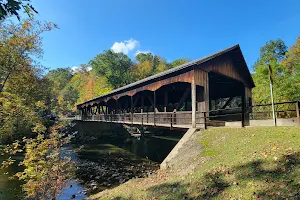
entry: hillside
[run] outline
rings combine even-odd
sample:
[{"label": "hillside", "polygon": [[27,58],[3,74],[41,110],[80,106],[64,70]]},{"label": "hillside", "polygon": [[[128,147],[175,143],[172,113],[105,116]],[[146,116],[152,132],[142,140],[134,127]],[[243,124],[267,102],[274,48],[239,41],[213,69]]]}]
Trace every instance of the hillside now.
[{"label": "hillside", "polygon": [[[89,199],[300,199],[300,127],[259,127],[255,128],[216,128],[203,131],[198,133],[196,141],[201,148],[195,148],[201,150],[192,163],[185,163],[187,169],[196,162],[195,169],[189,173],[182,173],[185,169],[164,171],[160,170],[154,175],[147,178],[131,180],[113,189],[104,191],[93,196]],[[196,153],[191,148],[191,153]]]}]

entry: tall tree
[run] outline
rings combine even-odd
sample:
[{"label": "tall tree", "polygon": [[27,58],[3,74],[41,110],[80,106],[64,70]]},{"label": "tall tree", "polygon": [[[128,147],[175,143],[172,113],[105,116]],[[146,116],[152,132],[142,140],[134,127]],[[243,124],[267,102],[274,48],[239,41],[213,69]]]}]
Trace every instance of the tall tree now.
[{"label": "tall tree", "polygon": [[110,50],[106,50],[108,51],[104,51],[104,53],[97,55],[94,59],[89,62],[89,65],[92,66],[92,71],[98,75],[103,76],[107,78],[108,82],[113,88],[117,88],[125,85],[131,82],[129,75],[129,71],[131,67],[132,62],[128,56],[122,53],[116,53]]},{"label": "tall tree", "polygon": [[23,21],[17,25],[9,23],[0,25],[0,70],[2,75],[0,83],[0,93],[3,89],[8,79],[15,73],[21,73],[23,66],[34,65],[39,68],[34,59],[34,57],[41,57],[42,53],[41,43],[42,39],[41,35],[43,32],[52,30],[56,25],[52,23],[42,24],[39,22],[32,19],[28,19]]},{"label": "tall tree", "polygon": [[49,80],[53,83],[53,90],[54,94],[58,95],[60,91],[64,88],[71,79],[73,75],[72,74],[72,70],[69,68],[57,68],[57,69],[49,71],[46,76],[47,76]]},{"label": "tall tree", "polygon": [[254,65],[254,69],[260,66],[265,65],[272,64],[270,65],[275,65],[282,62],[281,61],[285,58],[285,55],[287,51],[287,47],[281,39],[277,39],[275,40],[271,40],[266,43],[260,50],[260,56],[256,63]]},{"label": "tall tree", "polygon": [[42,115],[48,111],[48,103],[50,92],[48,89],[50,87],[48,79],[42,77],[43,68],[38,65],[34,59],[36,57],[40,57],[42,54],[41,44],[42,40],[41,35],[44,31],[48,31],[52,29],[52,24],[42,24],[31,19],[29,19],[17,24],[2,24],[0,31],[0,67],[1,71],[5,71],[4,77],[1,88],[3,90],[0,94],[0,142],[6,142],[10,140],[22,138],[25,135],[31,134],[34,127],[42,122]]},{"label": "tall tree", "polygon": [[300,35],[297,39],[295,44],[291,46],[289,50],[286,54],[287,59],[284,59],[283,63],[287,69],[289,71],[299,76],[300,76],[300,41]]},{"label": "tall tree", "polygon": [[297,86],[292,75],[283,64],[283,61],[286,57],[287,48],[281,39],[276,40],[267,42],[261,49],[260,57],[254,66],[254,72],[252,75],[256,86],[253,90],[253,97],[254,101],[258,104],[263,103],[270,103],[271,99],[270,100],[269,83],[269,78],[268,65],[271,65],[273,73],[273,81],[274,96],[275,102],[296,100],[297,96],[299,97],[297,90]]}]

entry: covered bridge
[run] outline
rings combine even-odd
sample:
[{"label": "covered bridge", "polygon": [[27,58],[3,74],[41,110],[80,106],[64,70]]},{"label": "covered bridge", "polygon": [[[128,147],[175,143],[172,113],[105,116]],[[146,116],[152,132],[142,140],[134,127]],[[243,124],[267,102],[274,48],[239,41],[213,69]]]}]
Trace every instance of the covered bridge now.
[{"label": "covered bridge", "polygon": [[231,47],[206,57],[196,60],[187,63],[141,80],[117,89],[107,94],[87,101],[81,104],[77,105],[80,120],[91,121],[103,121],[119,123],[136,124],[155,126],[184,128],[195,127],[203,127],[216,125],[220,126],[229,121],[239,122],[243,126],[249,124],[249,110],[251,106],[251,90],[255,86],[239,45]]}]

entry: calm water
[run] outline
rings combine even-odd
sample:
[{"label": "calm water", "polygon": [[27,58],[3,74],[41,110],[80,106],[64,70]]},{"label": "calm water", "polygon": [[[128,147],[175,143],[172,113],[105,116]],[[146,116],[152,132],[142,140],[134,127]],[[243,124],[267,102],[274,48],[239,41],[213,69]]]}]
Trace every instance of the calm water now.
[{"label": "calm water", "polygon": [[[119,137],[102,139],[93,144],[74,145],[67,149],[72,153],[70,154],[76,165],[76,177],[68,183],[68,185],[61,195],[57,198],[60,200],[70,199],[71,195],[75,199],[79,200],[89,195],[118,185],[132,178],[145,177],[154,172],[158,169],[159,165],[176,144],[181,135],[175,135],[155,136],[146,136],[141,138],[129,137]],[[14,200],[23,199],[23,198],[20,186],[22,182],[15,180],[9,180],[9,176],[22,169],[19,166],[15,165],[8,170],[0,170],[0,200]],[[21,160],[23,156],[20,156],[13,159]]]}]

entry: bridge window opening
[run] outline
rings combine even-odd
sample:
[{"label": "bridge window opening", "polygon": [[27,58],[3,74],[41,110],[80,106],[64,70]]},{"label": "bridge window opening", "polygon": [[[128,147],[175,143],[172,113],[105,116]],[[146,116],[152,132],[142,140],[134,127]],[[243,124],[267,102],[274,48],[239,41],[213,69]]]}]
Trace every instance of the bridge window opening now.
[{"label": "bridge window opening", "polygon": [[176,82],[171,84],[170,84],[162,86],[162,87],[157,90],[156,89],[157,103],[157,107],[159,112],[172,112],[187,111],[191,111],[191,85],[190,83],[182,82]]}]

